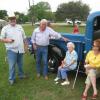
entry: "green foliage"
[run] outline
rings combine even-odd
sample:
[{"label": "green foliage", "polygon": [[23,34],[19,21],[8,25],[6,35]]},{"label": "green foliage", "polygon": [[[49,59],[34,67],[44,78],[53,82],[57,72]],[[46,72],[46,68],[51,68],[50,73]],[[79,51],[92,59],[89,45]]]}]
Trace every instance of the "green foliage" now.
[{"label": "green foliage", "polygon": [[35,5],[31,6],[31,8],[30,8],[28,13],[30,16],[31,18],[33,15],[35,22],[36,20],[40,20],[44,18],[45,18],[49,20],[53,19],[54,18],[54,14],[51,12],[51,8],[48,2],[40,2]]},{"label": "green foliage", "polygon": [[29,18],[28,16],[24,14],[19,12],[15,12],[15,14],[17,18],[17,23],[23,23],[28,22]]},{"label": "green foliage", "polygon": [[55,17],[56,15],[56,20],[59,20],[64,21],[66,18],[70,19],[75,20],[75,19],[86,20],[87,17],[89,13],[90,9],[88,5],[83,3],[80,1],[75,1],[77,2],[72,1],[71,2],[60,4],[57,9],[56,13]]},{"label": "green foliage", "polygon": [[7,12],[6,10],[0,10],[0,19],[6,19],[6,17],[7,15],[8,17]]}]

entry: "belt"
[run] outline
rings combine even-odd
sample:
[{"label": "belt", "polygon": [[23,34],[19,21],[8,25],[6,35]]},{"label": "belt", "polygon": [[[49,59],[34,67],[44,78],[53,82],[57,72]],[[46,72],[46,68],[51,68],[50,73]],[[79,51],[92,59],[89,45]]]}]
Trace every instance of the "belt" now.
[{"label": "belt", "polygon": [[47,46],[37,45],[37,47],[48,47],[48,44]]}]

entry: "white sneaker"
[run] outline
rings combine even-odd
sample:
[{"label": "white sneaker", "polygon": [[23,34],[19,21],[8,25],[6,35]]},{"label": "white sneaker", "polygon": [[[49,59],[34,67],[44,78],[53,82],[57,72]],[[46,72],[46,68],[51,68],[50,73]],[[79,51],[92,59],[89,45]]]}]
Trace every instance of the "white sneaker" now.
[{"label": "white sneaker", "polygon": [[55,82],[59,80],[61,78],[56,77],[54,80]]},{"label": "white sneaker", "polygon": [[56,80],[55,84],[59,84],[58,80],[57,82]]},{"label": "white sneaker", "polygon": [[65,82],[61,83],[62,86],[67,85],[71,84],[70,83],[69,81],[63,81]]}]

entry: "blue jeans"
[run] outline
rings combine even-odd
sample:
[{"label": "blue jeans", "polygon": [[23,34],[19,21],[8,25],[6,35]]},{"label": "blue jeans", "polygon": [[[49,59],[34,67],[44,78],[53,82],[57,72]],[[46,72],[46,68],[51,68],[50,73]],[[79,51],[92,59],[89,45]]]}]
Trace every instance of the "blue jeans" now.
[{"label": "blue jeans", "polygon": [[39,46],[38,48],[37,46],[36,55],[36,65],[37,73],[40,74],[41,65],[41,61],[43,61],[43,75],[46,76],[47,76],[48,72],[48,57],[47,59],[48,55],[48,47],[47,46],[41,47],[43,46]]},{"label": "blue jeans", "polygon": [[67,79],[67,74],[69,70],[69,69],[65,67],[66,68],[58,68],[58,70],[57,77],[61,79]]},{"label": "blue jeans", "polygon": [[19,72],[18,73],[20,78],[24,77],[23,76],[23,68],[22,70],[23,64],[23,54],[22,53],[20,54],[21,53],[16,53],[10,50],[7,51],[7,55],[9,66],[9,80],[15,80],[15,66],[17,63]]}]

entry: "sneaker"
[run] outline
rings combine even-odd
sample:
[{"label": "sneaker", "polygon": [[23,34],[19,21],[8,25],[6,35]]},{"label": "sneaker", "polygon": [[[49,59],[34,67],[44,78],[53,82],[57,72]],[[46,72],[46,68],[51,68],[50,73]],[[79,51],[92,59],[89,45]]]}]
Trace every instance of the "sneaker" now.
[{"label": "sneaker", "polygon": [[25,75],[24,75],[19,78],[21,79],[25,79],[29,78]]},{"label": "sneaker", "polygon": [[9,80],[10,85],[13,85],[14,84],[14,80]]},{"label": "sneaker", "polygon": [[56,77],[54,80],[55,82],[59,80],[61,78]]},{"label": "sneaker", "polygon": [[37,74],[37,78],[40,78],[40,74]]},{"label": "sneaker", "polygon": [[71,84],[70,83],[69,81],[63,81],[65,82],[61,83],[62,86],[67,85]]},{"label": "sneaker", "polygon": [[58,80],[57,82],[56,80],[55,84],[59,84]]},{"label": "sneaker", "polygon": [[44,79],[47,80],[49,79],[48,76],[45,76]]}]

